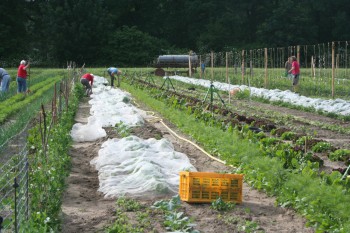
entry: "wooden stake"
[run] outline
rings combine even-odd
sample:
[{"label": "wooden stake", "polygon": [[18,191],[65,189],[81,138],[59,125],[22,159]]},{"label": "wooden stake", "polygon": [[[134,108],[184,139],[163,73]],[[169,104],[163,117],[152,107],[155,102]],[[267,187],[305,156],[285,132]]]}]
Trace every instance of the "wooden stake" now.
[{"label": "wooden stake", "polygon": [[265,48],[265,88],[267,88],[268,80],[268,76],[267,78],[268,74],[268,69],[267,71],[268,63],[268,55],[267,48]]},{"label": "wooden stake", "polygon": [[214,73],[213,66],[214,68],[214,53],[215,52],[211,51],[211,81],[213,81]]},{"label": "wooden stake", "polygon": [[228,52],[226,52],[226,83],[228,83]]},{"label": "wooden stake", "polygon": [[242,80],[242,84],[244,84],[244,77],[245,73],[244,75],[245,63],[244,50],[242,50],[242,62],[241,66]]},{"label": "wooden stake", "polygon": [[335,44],[336,43],[332,42],[332,98],[334,98],[334,87],[335,71]]}]

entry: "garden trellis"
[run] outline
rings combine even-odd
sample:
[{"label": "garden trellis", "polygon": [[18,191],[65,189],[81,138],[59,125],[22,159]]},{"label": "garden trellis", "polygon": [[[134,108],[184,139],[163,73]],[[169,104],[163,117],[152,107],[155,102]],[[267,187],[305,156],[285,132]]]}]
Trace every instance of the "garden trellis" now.
[{"label": "garden trellis", "polygon": [[[45,119],[45,112],[43,103],[51,103],[51,118],[53,123],[57,123],[63,112],[67,112],[69,103],[68,99],[70,95],[72,85],[77,75],[73,71],[69,70],[63,79],[58,81],[60,85],[56,85],[56,79],[52,78],[54,84],[50,86],[50,90],[46,90],[39,95],[37,99],[32,102],[26,107],[19,111],[13,124],[8,123],[4,124],[0,124],[0,129],[2,133],[0,140],[0,158],[2,163],[0,167],[0,232],[22,232],[26,232],[25,227],[32,214],[32,206],[38,206],[38,203],[33,204],[34,194],[29,191],[33,188],[29,184],[33,177],[32,173],[36,170],[49,170],[51,167],[45,167],[43,162],[39,162],[39,166],[33,165],[33,160],[40,161],[37,157],[33,159],[28,156],[28,151],[35,149],[30,147],[23,142],[23,145],[17,145],[19,151],[15,154],[9,154],[5,147],[11,147],[10,143],[14,138],[26,133],[32,118],[38,111],[39,106],[41,105],[41,113]],[[41,150],[46,153],[47,146],[51,136],[49,132],[51,127],[49,127],[44,123],[42,130],[42,146]],[[50,198],[48,192],[42,192],[41,197]],[[40,187],[47,188],[45,184],[40,184]],[[25,122],[22,124],[17,124],[17,122]],[[33,92],[31,95],[36,96]],[[9,100],[12,97],[8,96]],[[41,91],[35,90],[39,93]]]},{"label": "garden trellis", "polygon": [[[288,58],[293,55],[296,56],[301,68],[300,89],[301,94],[307,96],[319,96],[325,98],[339,98],[350,99],[349,74],[349,60],[348,41],[337,41],[317,44],[313,45],[299,45],[293,46],[272,48],[244,49],[240,50],[236,49],[226,52],[216,52],[213,56],[214,72],[213,76],[214,80],[239,85],[247,85],[262,88],[272,89],[291,90],[291,80],[284,76],[285,70],[284,65]],[[203,54],[200,58],[201,62],[205,62],[207,66],[210,65],[210,54]],[[205,74],[202,78],[211,79],[211,75]]]}]

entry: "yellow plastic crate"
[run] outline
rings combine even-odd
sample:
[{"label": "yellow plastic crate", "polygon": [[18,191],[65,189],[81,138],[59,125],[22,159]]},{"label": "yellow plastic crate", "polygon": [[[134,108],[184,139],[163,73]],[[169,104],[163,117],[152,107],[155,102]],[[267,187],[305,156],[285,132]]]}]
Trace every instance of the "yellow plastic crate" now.
[{"label": "yellow plastic crate", "polygon": [[210,172],[180,172],[180,176],[179,193],[181,200],[188,202],[199,203],[209,203],[215,200],[221,195],[222,200],[228,202],[242,203],[243,174],[222,174]]}]

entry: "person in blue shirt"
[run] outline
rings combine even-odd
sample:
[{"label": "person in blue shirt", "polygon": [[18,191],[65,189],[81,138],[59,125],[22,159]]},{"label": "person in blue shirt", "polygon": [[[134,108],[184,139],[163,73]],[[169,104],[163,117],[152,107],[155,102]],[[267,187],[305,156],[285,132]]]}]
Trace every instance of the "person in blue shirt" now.
[{"label": "person in blue shirt", "polygon": [[[111,84],[112,88],[114,85],[114,81],[116,77],[115,78],[116,74],[118,76],[122,73],[120,69],[119,71],[119,69],[114,67],[111,67],[107,69],[107,72],[111,78]],[[118,79],[118,85],[117,85],[119,88],[119,81]]]},{"label": "person in blue shirt", "polygon": [[201,63],[201,79],[204,75],[205,69],[205,63]]},{"label": "person in blue shirt", "polygon": [[10,80],[11,80],[10,76],[6,70],[2,68],[0,68],[0,74],[1,88],[1,92],[5,93],[6,92],[9,90]]}]

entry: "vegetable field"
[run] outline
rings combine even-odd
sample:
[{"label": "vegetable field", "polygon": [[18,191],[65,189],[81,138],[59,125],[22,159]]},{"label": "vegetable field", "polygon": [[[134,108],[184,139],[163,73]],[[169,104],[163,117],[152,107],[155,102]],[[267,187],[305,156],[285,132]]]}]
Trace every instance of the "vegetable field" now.
[{"label": "vegetable field", "polygon": [[[93,142],[72,142],[70,132],[75,122],[86,124],[90,113],[89,97],[82,97],[83,90],[79,81],[79,73],[74,70],[33,70],[30,88],[32,92],[26,96],[10,94],[1,100],[1,118],[2,141],[1,164],[0,214],[2,231],[35,232],[189,232],[345,232],[350,229],[349,208],[349,181],[345,172],[350,160],[349,136],[350,126],[346,116],[339,116],[251,97],[248,91],[239,91],[234,94],[176,80],[171,77],[158,77],[151,74],[152,68],[137,69],[124,69],[120,89],[129,92],[133,98],[130,103],[154,116],[141,125],[129,128],[121,124],[103,128],[108,135]],[[198,171],[244,174],[243,203],[237,205],[216,200],[207,204],[193,204],[180,201],[172,192],[135,198],[128,195],[105,199],[99,190],[98,172],[89,163],[97,155],[104,141],[115,138],[125,138],[133,134],[141,138],[165,138],[173,143],[176,150],[186,154]],[[264,69],[254,68],[254,75],[245,78],[230,66],[229,75],[230,79],[226,79],[226,67],[208,67],[203,78],[225,83],[246,84],[257,87],[267,84],[258,72],[264,73]],[[289,80],[281,76],[283,69],[275,69],[269,80],[269,87],[274,88],[284,86],[288,88]],[[332,89],[319,88],[319,92],[310,90],[308,82],[303,80],[300,95],[325,97],[332,93]],[[104,69],[91,68],[87,71],[108,79]],[[19,145],[19,149],[10,149],[15,142]],[[193,79],[199,80],[200,73],[195,73]],[[19,138],[25,131],[25,135],[19,143]],[[23,202],[17,202],[18,195]],[[346,93],[346,89],[336,93]],[[346,88],[344,84],[340,88]]]}]

